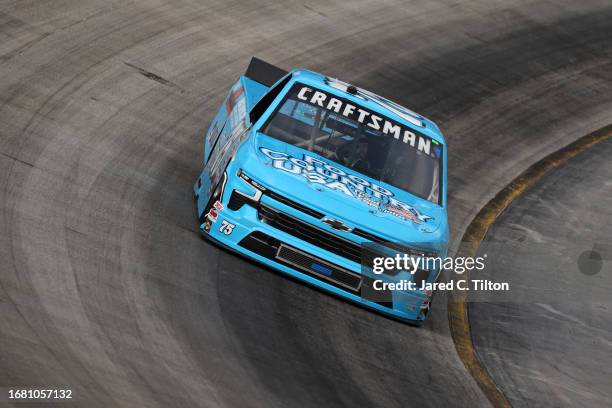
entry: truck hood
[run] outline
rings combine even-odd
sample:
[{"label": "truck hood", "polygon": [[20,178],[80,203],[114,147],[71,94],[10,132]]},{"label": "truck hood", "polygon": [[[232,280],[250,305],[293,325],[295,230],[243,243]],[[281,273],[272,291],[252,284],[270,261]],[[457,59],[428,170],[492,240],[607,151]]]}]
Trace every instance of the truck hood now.
[{"label": "truck hood", "polygon": [[441,224],[446,226],[446,211],[440,206],[385,183],[370,178],[314,153],[257,132],[242,147],[238,153],[240,165],[249,176],[277,193],[301,204],[316,210],[353,228],[358,228],[392,242],[401,242],[409,244],[419,244],[430,247],[432,242],[438,242],[446,233],[445,228],[440,231]]}]

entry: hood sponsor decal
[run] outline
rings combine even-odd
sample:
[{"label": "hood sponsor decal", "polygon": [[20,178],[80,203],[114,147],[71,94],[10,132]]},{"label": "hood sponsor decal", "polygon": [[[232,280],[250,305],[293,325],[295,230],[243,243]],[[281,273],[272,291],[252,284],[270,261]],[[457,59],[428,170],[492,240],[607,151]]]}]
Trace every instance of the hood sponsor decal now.
[{"label": "hood sponsor decal", "polygon": [[431,216],[424,214],[412,206],[397,200],[392,192],[380,185],[368,181],[360,177],[333,166],[317,158],[304,154],[302,158],[295,157],[285,153],[271,150],[264,147],[258,148],[264,155],[272,160],[272,167],[293,174],[303,176],[308,182],[323,185],[330,189],[339,191],[348,196],[357,199],[383,213],[387,213],[403,220],[409,220],[417,224],[433,220]]}]

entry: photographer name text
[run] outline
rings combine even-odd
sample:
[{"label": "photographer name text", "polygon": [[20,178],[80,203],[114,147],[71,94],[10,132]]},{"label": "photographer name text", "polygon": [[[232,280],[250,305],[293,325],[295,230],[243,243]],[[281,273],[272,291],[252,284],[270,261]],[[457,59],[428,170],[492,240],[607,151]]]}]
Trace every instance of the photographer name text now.
[{"label": "photographer name text", "polygon": [[416,290],[429,291],[451,291],[455,290],[466,291],[472,290],[477,291],[508,291],[510,288],[508,282],[495,282],[483,279],[475,279],[467,280],[466,279],[453,281],[443,282],[428,282],[424,281],[418,286],[416,282],[409,280],[402,280],[395,282],[387,282],[380,280],[375,280],[372,287],[376,290],[389,290],[412,291]]}]

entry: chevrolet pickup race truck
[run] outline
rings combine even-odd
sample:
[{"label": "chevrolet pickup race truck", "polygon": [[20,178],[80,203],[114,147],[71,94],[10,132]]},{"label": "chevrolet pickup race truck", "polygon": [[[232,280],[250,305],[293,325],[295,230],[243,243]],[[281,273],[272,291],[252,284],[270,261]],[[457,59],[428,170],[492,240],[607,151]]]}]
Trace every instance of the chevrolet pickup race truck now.
[{"label": "chevrolet pickup race truck", "polygon": [[421,282],[436,282],[440,271],[433,268],[423,268],[412,272],[397,270],[378,276],[371,273],[372,253],[398,247],[412,256],[445,257],[449,238],[446,204],[446,146],[441,132],[432,121],[380,96],[332,78],[304,69],[285,71],[254,57],[245,74],[232,86],[205,135],[203,169],[194,186],[200,229],[204,236],[229,249],[324,290],[394,318],[418,324],[425,321],[433,293],[423,290],[400,291],[376,290],[375,280],[394,281],[404,279]]}]

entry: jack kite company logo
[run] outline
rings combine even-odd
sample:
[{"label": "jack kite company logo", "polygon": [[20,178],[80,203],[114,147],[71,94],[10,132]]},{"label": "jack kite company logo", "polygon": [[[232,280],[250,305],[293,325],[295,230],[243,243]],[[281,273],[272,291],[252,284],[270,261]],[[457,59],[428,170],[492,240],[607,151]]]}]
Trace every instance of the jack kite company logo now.
[{"label": "jack kite company logo", "polygon": [[432,217],[419,211],[414,207],[396,199],[391,191],[379,185],[352,174],[346,172],[314,157],[304,154],[302,158],[297,158],[286,153],[274,151],[263,147],[258,148],[264,155],[272,160],[272,167],[290,173],[303,176],[309,182],[323,185],[330,189],[339,191],[350,197],[357,199],[381,212],[389,214],[406,221],[410,220],[418,225],[434,219]]}]

